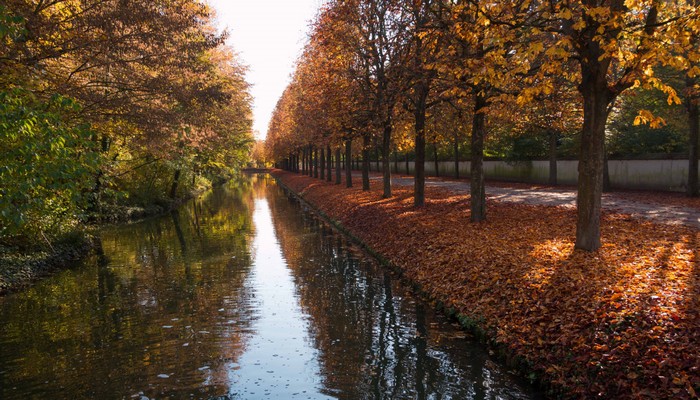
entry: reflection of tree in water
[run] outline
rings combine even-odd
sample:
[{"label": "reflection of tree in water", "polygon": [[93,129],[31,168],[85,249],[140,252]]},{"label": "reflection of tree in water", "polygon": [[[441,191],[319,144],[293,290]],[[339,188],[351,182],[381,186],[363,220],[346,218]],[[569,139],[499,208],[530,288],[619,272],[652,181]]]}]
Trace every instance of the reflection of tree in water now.
[{"label": "reflection of tree in water", "polygon": [[386,272],[369,260],[364,260],[361,252],[354,250],[337,234],[310,215],[300,216],[298,212],[299,207],[294,201],[271,192],[268,197],[276,233],[298,289],[303,310],[311,317],[310,332],[320,353],[319,358],[327,394],[347,398],[491,398],[497,396],[512,398],[526,398],[507,375],[491,362],[479,346],[463,338],[463,334],[450,326],[439,323],[435,315],[413,300],[409,293]]},{"label": "reflection of tree in water", "polygon": [[101,254],[86,262],[85,266],[58,275],[24,292],[0,302],[0,383],[0,398],[13,398],[12,387],[19,386],[27,393],[80,398],[122,398],[141,392],[159,398],[194,393],[196,397],[205,397],[227,392],[226,364],[236,360],[243,351],[243,334],[253,318],[240,303],[248,301],[249,294],[243,284],[251,264],[249,246],[252,224],[251,181],[241,180],[216,189],[167,216],[105,230]]}]

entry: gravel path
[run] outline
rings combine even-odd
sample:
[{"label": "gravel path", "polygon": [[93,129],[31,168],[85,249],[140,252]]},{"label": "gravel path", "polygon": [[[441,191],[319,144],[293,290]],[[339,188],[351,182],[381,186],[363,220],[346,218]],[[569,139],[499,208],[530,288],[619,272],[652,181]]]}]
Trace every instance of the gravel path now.
[{"label": "gravel path", "polygon": [[[634,217],[647,219],[665,224],[684,225],[700,229],[700,210],[696,208],[673,205],[666,205],[655,202],[646,202],[625,198],[624,192],[603,193],[602,205],[604,210],[632,215]],[[576,191],[570,189],[548,188],[526,189],[513,187],[491,186],[487,185],[486,190],[487,198],[504,202],[522,203],[526,204],[556,206],[575,207],[576,203]],[[468,194],[470,189],[469,183],[465,181],[452,181],[441,179],[441,180],[426,178],[426,186],[443,187],[458,193]],[[392,185],[407,186],[413,186],[413,178],[405,176],[393,176]],[[371,179],[382,179],[379,174],[373,173]],[[361,179],[361,175],[357,174],[358,179]]]}]

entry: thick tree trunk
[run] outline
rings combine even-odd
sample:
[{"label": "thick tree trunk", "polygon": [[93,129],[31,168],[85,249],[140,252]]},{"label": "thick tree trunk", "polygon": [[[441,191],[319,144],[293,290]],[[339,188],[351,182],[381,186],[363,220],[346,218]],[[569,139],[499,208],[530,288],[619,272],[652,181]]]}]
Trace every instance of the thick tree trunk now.
[{"label": "thick tree trunk", "polygon": [[382,138],[382,161],[383,183],[383,198],[389,198],[392,196],[391,183],[391,165],[390,161],[391,149],[392,122],[390,117],[384,122],[384,126]]},{"label": "thick tree trunk", "polygon": [[486,120],[483,108],[487,105],[487,99],[482,95],[477,94],[475,101],[474,112],[472,124],[471,151],[471,179],[470,183],[471,205],[471,216],[470,220],[473,222],[479,222],[486,219],[486,210],[485,187],[483,167],[483,158]]},{"label": "thick tree trunk", "polygon": [[410,175],[409,161],[409,157],[407,152],[405,155],[405,163],[406,175]]},{"label": "thick tree trunk", "polygon": [[435,140],[433,143],[433,156],[435,172],[435,176],[438,177],[440,176],[439,167],[438,155],[437,148],[437,143]]},{"label": "thick tree trunk", "polygon": [[455,168],[454,176],[457,180],[458,179],[460,178],[459,165],[459,142],[457,137],[455,136],[453,144],[454,162],[454,170]]},{"label": "thick tree trunk", "polygon": [[370,190],[370,183],[369,179],[370,163],[369,156],[370,158],[370,138],[369,134],[363,134],[362,163],[362,189],[366,191]]},{"label": "thick tree trunk", "polygon": [[584,105],[584,118],[579,159],[578,175],[577,214],[576,248],[591,251],[597,250],[601,246],[600,235],[600,224],[601,200],[603,188],[604,150],[605,129],[608,113],[608,106],[612,98],[608,88],[604,70],[600,71],[583,66],[582,70],[583,80],[581,87]]},{"label": "thick tree trunk", "polygon": [[553,186],[557,186],[557,177],[558,173],[557,168],[557,134],[554,130],[550,130],[549,133],[549,184]]},{"label": "thick tree trunk", "polygon": [[[696,197],[700,196],[699,182],[698,177],[698,152],[700,131],[699,118],[700,112],[698,103],[700,99],[698,95],[694,95],[689,91],[687,103],[689,132],[689,149],[688,180],[687,195],[690,197]],[[687,77],[686,85],[688,89],[692,88],[694,84],[694,79]]]},{"label": "thick tree trunk", "polygon": [[174,173],[173,180],[170,190],[170,197],[171,199],[175,199],[176,197],[179,181],[181,175],[181,171],[178,167],[178,169],[176,169]]},{"label": "thick tree trunk", "polygon": [[340,147],[337,147],[335,151],[335,184],[341,184],[342,180],[341,179],[341,152]]},{"label": "thick tree trunk", "polygon": [[325,148],[321,146],[320,151],[320,178],[321,180],[325,180],[326,158],[325,152]]},{"label": "thick tree trunk", "polygon": [[346,187],[351,189],[352,185],[352,148],[351,150],[352,143],[352,139],[345,139],[345,159],[346,167],[345,165],[346,181]]}]

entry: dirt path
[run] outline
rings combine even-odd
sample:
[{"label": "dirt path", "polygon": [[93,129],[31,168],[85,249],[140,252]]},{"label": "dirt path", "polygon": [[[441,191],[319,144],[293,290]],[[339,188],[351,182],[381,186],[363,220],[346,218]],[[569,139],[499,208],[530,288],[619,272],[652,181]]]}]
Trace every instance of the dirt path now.
[{"label": "dirt path", "polygon": [[[664,203],[664,194],[653,194],[654,200],[643,199],[643,197],[625,192],[613,192],[603,194],[603,209],[607,211],[628,214],[634,217],[647,219],[665,224],[684,225],[700,229],[700,208],[681,205],[676,201]],[[511,187],[507,184],[491,185],[487,183],[486,192],[488,199],[506,202],[553,206],[576,207],[576,191],[572,189],[533,186],[529,188],[515,184]],[[458,180],[449,180],[442,178],[426,178],[426,185],[429,186],[446,188],[455,192],[468,194],[470,189],[470,182]],[[392,185],[407,186],[414,186],[413,178],[409,176],[393,176]],[[370,179],[382,179],[379,174],[373,173]],[[359,173],[356,178],[361,179]]]}]

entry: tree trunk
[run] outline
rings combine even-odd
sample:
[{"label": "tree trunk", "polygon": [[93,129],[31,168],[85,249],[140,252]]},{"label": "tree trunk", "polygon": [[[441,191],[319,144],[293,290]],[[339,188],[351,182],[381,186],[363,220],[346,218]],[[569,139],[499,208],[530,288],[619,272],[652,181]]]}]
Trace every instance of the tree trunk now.
[{"label": "tree trunk", "polygon": [[333,182],[333,153],[329,144],[327,147],[326,145],[326,153],[328,158],[326,161],[327,166],[326,171],[326,180],[329,182]]},{"label": "tree trunk", "polygon": [[416,88],[417,95],[414,113],[415,151],[415,163],[414,168],[415,172],[414,185],[414,205],[418,207],[424,205],[425,201],[425,133],[426,111],[426,106],[428,91],[427,85],[423,84],[418,84]]},{"label": "tree trunk", "polygon": [[335,184],[341,184],[342,180],[341,179],[341,152],[340,147],[337,147],[335,151]]},{"label": "tree trunk", "polygon": [[391,149],[392,122],[390,117],[384,123],[382,139],[382,160],[383,182],[383,198],[389,198],[392,196],[391,183],[391,165],[390,161]]},{"label": "tree trunk", "polygon": [[549,133],[549,184],[553,186],[557,186],[557,173],[558,175],[557,166],[557,134],[554,130],[550,130]]},{"label": "tree trunk", "polygon": [[399,173],[398,168],[399,170],[398,163],[398,151],[396,150],[393,152],[394,156],[394,173],[398,174]]},{"label": "tree trunk", "polygon": [[698,197],[700,194],[698,179],[698,165],[699,129],[699,107],[698,103],[700,99],[698,95],[693,95],[692,88],[695,82],[693,78],[687,78],[686,82],[686,86],[688,90],[687,108],[688,112],[689,138],[689,162],[687,195],[690,197]]},{"label": "tree trunk", "polygon": [[604,158],[603,169],[603,192],[610,192],[612,189],[611,181],[610,178],[608,160],[607,151],[604,142],[604,147],[603,154]]},{"label": "tree trunk", "polygon": [[319,159],[318,148],[315,148],[312,150],[313,154],[313,177],[318,179],[319,175]]},{"label": "tree trunk", "polygon": [[351,189],[352,185],[352,151],[351,147],[352,143],[352,139],[345,139],[345,160],[346,166],[345,170],[346,176],[346,187]]},{"label": "tree trunk", "polygon": [[433,153],[435,172],[435,176],[438,177],[440,176],[439,167],[438,155],[437,150],[437,143],[435,140],[433,143]]},{"label": "tree trunk", "polygon": [[176,197],[179,181],[181,175],[181,171],[179,168],[175,170],[173,180],[170,191],[170,197],[171,199],[175,199]]},{"label": "tree trunk", "polygon": [[405,161],[406,175],[410,175],[409,162],[409,158],[408,153],[405,153]]},{"label": "tree trunk", "polygon": [[458,179],[460,178],[459,165],[459,143],[458,138],[459,137],[455,136],[453,144],[454,156],[454,165],[455,171],[454,176],[457,180]]},{"label": "tree trunk", "polygon": [[325,148],[322,146],[320,149],[320,178],[322,181],[325,180],[325,176],[326,162]]},{"label": "tree trunk", "polygon": [[370,183],[369,179],[370,163],[369,156],[370,158],[370,138],[369,134],[362,135],[363,139],[362,158],[362,189],[366,191],[370,190]]},{"label": "tree trunk", "polygon": [[471,205],[471,222],[479,222],[486,219],[486,211],[485,188],[483,165],[483,157],[485,133],[485,114],[483,109],[487,104],[487,100],[482,94],[477,94],[475,101],[472,129],[471,146],[471,179],[470,183]]},{"label": "tree trunk", "polygon": [[578,169],[577,220],[576,242],[574,248],[593,251],[601,247],[600,234],[600,219],[603,184],[604,156],[605,148],[604,143],[606,122],[608,115],[608,109],[612,96],[607,86],[605,70],[596,69],[597,63],[593,61],[594,67],[582,65],[582,82],[580,86],[584,104],[584,118]]}]

